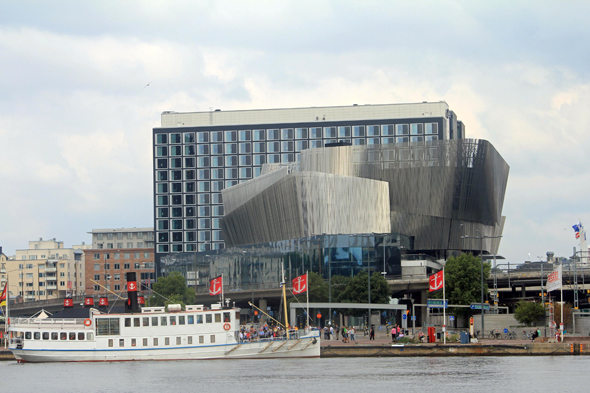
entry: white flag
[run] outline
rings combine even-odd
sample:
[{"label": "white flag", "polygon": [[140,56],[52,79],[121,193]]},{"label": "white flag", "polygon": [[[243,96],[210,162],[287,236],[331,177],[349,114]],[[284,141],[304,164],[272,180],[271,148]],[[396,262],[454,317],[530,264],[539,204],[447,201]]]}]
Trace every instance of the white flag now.
[{"label": "white flag", "polygon": [[562,265],[559,265],[553,272],[548,275],[547,280],[547,291],[549,292],[554,290],[559,289],[562,287]]}]

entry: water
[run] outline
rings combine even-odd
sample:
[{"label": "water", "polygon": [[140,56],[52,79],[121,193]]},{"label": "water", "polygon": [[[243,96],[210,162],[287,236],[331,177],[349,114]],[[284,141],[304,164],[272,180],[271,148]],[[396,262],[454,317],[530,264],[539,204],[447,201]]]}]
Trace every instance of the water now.
[{"label": "water", "polygon": [[229,360],[150,362],[19,364],[15,362],[0,362],[0,393],[22,392],[103,392],[107,393],[120,392],[205,392],[324,392],[421,392],[451,393],[464,392],[561,392],[583,392],[587,386],[585,374],[590,365],[590,356],[565,356],[561,357],[464,357],[430,358],[426,357],[394,358],[298,359],[264,360]]}]

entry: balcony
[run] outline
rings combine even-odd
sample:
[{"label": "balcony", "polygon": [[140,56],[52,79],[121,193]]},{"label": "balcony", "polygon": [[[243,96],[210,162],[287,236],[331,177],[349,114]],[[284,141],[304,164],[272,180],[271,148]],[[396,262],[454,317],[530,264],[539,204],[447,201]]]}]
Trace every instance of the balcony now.
[{"label": "balcony", "polygon": [[6,269],[5,268],[1,268],[3,269],[0,269],[0,273],[6,273]]},{"label": "balcony", "polygon": [[45,270],[46,273],[55,272],[57,272],[57,268],[55,267],[46,267]]},{"label": "balcony", "polygon": [[46,285],[46,289],[49,290],[55,290],[57,289],[57,285]]}]

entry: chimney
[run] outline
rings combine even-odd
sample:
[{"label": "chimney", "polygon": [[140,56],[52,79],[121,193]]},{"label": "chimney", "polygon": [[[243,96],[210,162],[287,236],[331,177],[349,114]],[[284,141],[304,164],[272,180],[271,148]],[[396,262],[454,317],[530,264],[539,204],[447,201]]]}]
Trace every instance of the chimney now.
[{"label": "chimney", "polygon": [[138,302],[138,285],[136,277],[136,272],[126,272],[127,288],[128,298],[125,305],[125,309],[126,313],[140,313],[140,308]]}]

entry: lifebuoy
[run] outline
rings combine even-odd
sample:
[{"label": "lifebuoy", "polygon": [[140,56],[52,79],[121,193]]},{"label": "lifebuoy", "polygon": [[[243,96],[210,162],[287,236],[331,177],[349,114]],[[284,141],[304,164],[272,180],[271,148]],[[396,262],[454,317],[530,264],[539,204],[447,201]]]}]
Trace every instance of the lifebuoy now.
[{"label": "lifebuoy", "polygon": [[229,323],[225,323],[223,326],[224,330],[228,331],[228,329],[229,331],[231,327]]},{"label": "lifebuoy", "polygon": [[88,318],[84,320],[84,325],[88,327],[89,326],[93,323],[92,322],[90,318],[89,320]]}]

